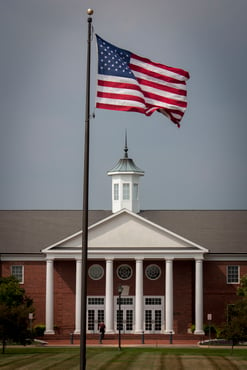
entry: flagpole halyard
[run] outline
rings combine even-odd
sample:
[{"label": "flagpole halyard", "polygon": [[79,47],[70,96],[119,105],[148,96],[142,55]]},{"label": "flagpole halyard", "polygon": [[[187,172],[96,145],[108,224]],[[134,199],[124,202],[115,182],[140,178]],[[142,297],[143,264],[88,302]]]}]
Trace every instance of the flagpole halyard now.
[{"label": "flagpole halyard", "polygon": [[87,61],[86,84],[86,93],[85,116],[85,127],[84,150],[84,171],[83,190],[82,233],[82,258],[81,281],[81,312],[80,335],[80,370],[86,370],[86,327],[87,305],[87,265],[88,243],[88,209],[89,187],[89,149],[90,127],[90,83],[91,61],[91,42],[92,24],[92,20],[91,16],[93,13],[93,9],[88,9],[87,14],[89,15],[88,20],[88,29],[87,52]]}]

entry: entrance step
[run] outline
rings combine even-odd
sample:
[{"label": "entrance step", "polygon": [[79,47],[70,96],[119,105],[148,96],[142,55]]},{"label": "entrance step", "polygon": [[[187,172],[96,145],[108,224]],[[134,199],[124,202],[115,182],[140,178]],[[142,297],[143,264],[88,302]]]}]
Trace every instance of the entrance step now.
[{"label": "entrance step", "polygon": [[[205,339],[205,336],[201,336],[190,334],[174,334],[172,337],[173,340],[184,341],[193,341],[197,340],[200,341],[201,339]],[[53,335],[46,335],[43,337],[39,339],[41,339],[45,341],[54,340],[71,340],[72,338],[71,334],[62,334],[60,335],[57,334]],[[170,335],[168,334],[144,334],[144,340],[151,340],[155,341],[162,340],[170,340]],[[121,339],[124,340],[132,340],[136,342],[142,342],[143,338],[142,334],[121,334]],[[118,340],[118,333],[113,333],[115,334],[105,334],[105,336],[104,340]],[[87,340],[95,340],[95,341],[99,340],[99,334],[97,333],[95,334],[87,334]],[[79,340],[81,336],[77,334],[73,334],[73,340]]]}]

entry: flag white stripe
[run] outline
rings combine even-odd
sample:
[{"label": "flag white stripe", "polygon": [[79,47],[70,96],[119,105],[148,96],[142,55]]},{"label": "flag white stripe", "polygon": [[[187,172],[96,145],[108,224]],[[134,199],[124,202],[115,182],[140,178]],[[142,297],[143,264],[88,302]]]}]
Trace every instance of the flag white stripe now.
[{"label": "flag white stripe", "polygon": [[184,112],[186,108],[182,107],[179,107],[175,104],[169,103],[171,104],[164,102],[155,100],[150,98],[146,98],[145,101],[145,102],[150,105],[154,105],[160,107],[168,109],[176,109],[178,111]]},{"label": "flag white stripe", "polygon": [[[152,93],[157,95],[163,97],[171,99],[174,99],[178,101],[186,101],[186,97],[182,95],[174,94],[176,93],[165,92],[165,91],[154,88],[144,85],[141,84],[141,89],[144,91]],[[159,99],[156,100],[159,101]]]},{"label": "flag white stripe", "polygon": [[139,85],[139,84],[135,79],[131,78],[123,77],[119,76],[115,76],[109,75],[98,74],[97,76],[98,80],[113,82],[122,83],[128,83],[134,85]]},{"label": "flag white stripe", "polygon": [[136,111],[150,116],[157,109],[169,116],[172,121],[179,126],[182,118],[187,106],[186,82],[189,78],[189,73],[181,69],[168,66],[153,62],[149,59],[143,58],[126,50],[120,49],[97,36],[97,43],[100,48],[98,63],[98,69],[100,72],[98,75],[97,100],[97,107],[102,108],[115,110]]},{"label": "flag white stripe", "polygon": [[[133,89],[129,89],[114,87],[103,86],[99,85],[97,90],[101,92],[112,93],[120,95],[128,95],[137,96],[142,98],[146,101],[152,101],[152,103],[157,102],[160,104],[166,104],[159,99],[149,98],[145,96],[144,95],[141,91]],[[142,85],[142,91],[145,92],[155,94],[158,96],[170,99],[173,99],[177,101],[182,101],[180,102],[186,101],[186,97],[171,93],[164,92],[164,91],[145,86]],[[172,105],[176,105],[175,103]]]},{"label": "flag white stripe", "polygon": [[96,97],[96,103],[113,105],[120,106],[126,106],[137,107],[143,109],[145,109],[145,105],[143,103],[132,100],[113,99],[108,98],[104,98],[100,97],[101,98]]},{"label": "flag white stripe", "polygon": [[97,90],[101,92],[103,92],[112,93],[120,95],[129,95],[138,96],[144,99],[145,99],[144,95],[143,94],[140,90],[131,89],[127,89],[123,88],[113,87],[103,86],[99,85]]},{"label": "flag white stripe", "polygon": [[186,85],[182,84],[172,83],[161,80],[157,78],[151,77],[143,73],[135,71],[132,71],[136,78],[144,79],[145,80],[162,85],[166,87],[176,88],[177,89],[186,91]]},{"label": "flag white stripe", "polygon": [[172,71],[155,66],[151,64],[144,62],[134,58],[134,56],[133,55],[130,59],[130,64],[132,64],[150,71],[152,71],[160,75],[161,75],[177,79],[182,81],[186,81],[187,79],[186,77],[182,75]]},{"label": "flag white stripe", "polygon": [[[144,107],[146,106],[142,103],[134,100],[125,99],[127,100],[121,99],[116,99],[104,97],[97,97],[96,101],[104,104],[117,105],[127,105],[132,106]],[[177,112],[178,111],[184,112],[186,108],[184,107],[178,107],[176,104],[168,103],[154,99],[149,98],[145,97],[145,103],[151,105],[156,105],[160,107],[168,109],[172,109],[176,108]],[[117,91],[117,94],[114,90],[116,89],[112,88],[104,87],[104,88],[99,90],[103,92],[104,93],[116,93],[117,95],[121,95]],[[137,94],[135,94],[136,90],[128,90],[130,95],[134,97],[142,97],[141,95]],[[125,91],[124,94],[121,94],[126,96],[126,92]],[[115,90],[118,91],[118,89]]]}]

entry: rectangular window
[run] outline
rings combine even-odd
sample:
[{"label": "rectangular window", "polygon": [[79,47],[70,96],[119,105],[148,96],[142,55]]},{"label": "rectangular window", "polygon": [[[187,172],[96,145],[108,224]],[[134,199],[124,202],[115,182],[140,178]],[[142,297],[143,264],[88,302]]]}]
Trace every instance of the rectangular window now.
[{"label": "rectangular window", "polygon": [[149,297],[151,298],[145,298],[145,304],[148,305],[161,305],[162,301],[161,303],[161,298],[153,298]]},{"label": "rectangular window", "polygon": [[88,304],[91,305],[104,305],[104,298],[98,297],[88,297]]},{"label": "rectangular window", "polygon": [[139,197],[138,192],[138,184],[133,184],[133,198],[134,200],[138,200],[138,195]]},{"label": "rectangular window", "polygon": [[98,323],[106,321],[104,319],[104,310],[99,310],[97,311],[98,313]]},{"label": "rectangular window", "polygon": [[[121,297],[121,305],[133,305],[133,298],[129,298]],[[119,298],[117,298],[117,303],[119,306]]]},{"label": "rectangular window", "polygon": [[126,310],[126,330],[131,331],[133,330],[133,310]]},{"label": "rectangular window", "polygon": [[155,331],[160,331],[161,329],[161,310],[155,310]]},{"label": "rectangular window", "polygon": [[150,310],[145,310],[145,330],[149,330],[148,331],[152,330],[152,311]]},{"label": "rectangular window", "polygon": [[123,310],[120,311],[120,313],[118,309],[117,312],[117,330],[123,330]]},{"label": "rectangular window", "polygon": [[24,282],[24,266],[22,265],[12,265],[11,268],[11,275],[15,277],[19,282],[23,284]]},{"label": "rectangular window", "polygon": [[89,331],[93,331],[94,329],[95,315],[95,311],[93,310],[88,310],[88,329]]},{"label": "rectangular window", "polygon": [[114,200],[119,200],[119,184],[114,184]]},{"label": "rectangular window", "polygon": [[238,284],[240,280],[239,277],[239,270],[240,270],[238,265],[228,265],[227,268],[227,283],[230,284]]},{"label": "rectangular window", "polygon": [[130,198],[130,188],[129,183],[124,183],[123,186],[123,200],[129,200]]}]

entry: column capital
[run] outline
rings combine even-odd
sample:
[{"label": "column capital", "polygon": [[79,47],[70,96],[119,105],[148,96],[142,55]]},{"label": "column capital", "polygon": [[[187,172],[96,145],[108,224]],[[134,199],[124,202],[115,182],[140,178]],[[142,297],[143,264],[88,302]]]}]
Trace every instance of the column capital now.
[{"label": "column capital", "polygon": [[167,262],[173,262],[174,261],[174,257],[166,257],[163,259]]},{"label": "column capital", "polygon": [[198,263],[203,263],[204,259],[200,257],[194,257],[195,262]]},{"label": "column capital", "polygon": [[113,262],[114,261],[114,257],[105,257],[106,262]]},{"label": "column capital", "polygon": [[46,256],[46,262],[54,262],[55,258],[53,257]]},{"label": "column capital", "polygon": [[142,257],[135,257],[135,261],[137,262],[140,261],[138,262],[143,262],[144,258]]}]

